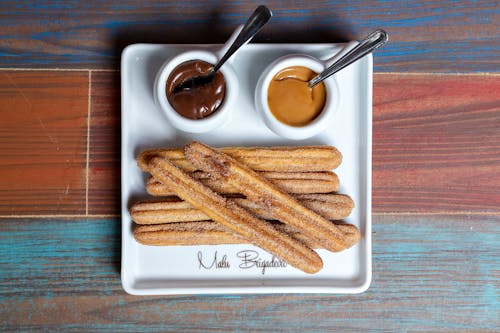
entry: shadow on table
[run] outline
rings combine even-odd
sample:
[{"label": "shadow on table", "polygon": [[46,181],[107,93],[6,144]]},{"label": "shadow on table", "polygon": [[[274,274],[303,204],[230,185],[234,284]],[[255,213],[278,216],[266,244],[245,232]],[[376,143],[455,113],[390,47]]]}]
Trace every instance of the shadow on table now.
[{"label": "shadow on table", "polygon": [[[184,24],[178,24],[178,20],[174,22],[165,21],[153,22],[149,25],[142,22],[117,27],[114,33],[114,41],[117,58],[123,49],[128,45],[136,43],[181,44],[221,44],[225,42],[238,24],[245,24],[244,19],[236,24],[225,19],[223,14],[215,11],[207,15],[207,19],[194,23],[188,21]],[[257,34],[253,41],[257,43],[340,43],[355,39],[359,37],[350,24],[338,17],[328,17],[328,21],[325,25],[325,18],[319,22],[315,22],[312,18],[300,21],[273,19]]]}]

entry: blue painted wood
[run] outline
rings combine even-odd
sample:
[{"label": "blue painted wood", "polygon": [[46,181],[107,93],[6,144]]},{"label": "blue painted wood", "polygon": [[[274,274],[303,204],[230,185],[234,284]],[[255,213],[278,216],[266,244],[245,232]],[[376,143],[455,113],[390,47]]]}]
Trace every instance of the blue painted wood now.
[{"label": "blue painted wood", "polygon": [[154,297],[138,297],[126,295],[121,289],[118,274],[120,237],[119,220],[0,220],[0,331],[34,330],[91,331],[107,332],[128,331],[134,332],[231,330],[236,331],[326,331],[335,329],[339,331],[420,332],[426,331],[439,332],[495,332],[500,325],[500,273],[498,265],[500,250],[500,216],[374,216],[373,248],[374,252],[374,278],[371,288],[362,295],[237,295]]},{"label": "blue painted wood", "polygon": [[[185,2],[124,0],[119,2],[91,0],[83,1],[10,1],[0,2],[0,67],[58,67],[117,68],[121,50],[126,45],[139,42],[172,43],[223,43],[237,24],[243,23],[259,2],[249,1],[230,1],[222,3],[214,0]],[[334,42],[360,38],[376,28],[384,28],[390,32],[391,42],[376,53],[374,70],[390,72],[500,72],[500,31],[498,27],[500,8],[498,1],[370,1],[366,0],[344,1],[305,1],[284,2],[273,0],[266,3],[276,13],[270,23],[256,38],[256,42]]]},{"label": "blue painted wood", "polygon": [[117,280],[120,268],[120,221],[116,220],[79,221],[67,220],[44,221],[16,219],[9,221],[0,221],[1,238],[0,253],[1,280],[0,289],[1,298],[14,297],[18,299],[26,297],[54,295],[60,292],[66,293],[107,294],[113,291],[121,290]]}]

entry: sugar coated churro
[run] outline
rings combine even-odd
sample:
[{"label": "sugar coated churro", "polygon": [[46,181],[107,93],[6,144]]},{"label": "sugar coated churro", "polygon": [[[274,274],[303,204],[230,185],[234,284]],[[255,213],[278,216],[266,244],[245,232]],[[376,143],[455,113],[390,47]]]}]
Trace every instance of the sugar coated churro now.
[{"label": "sugar coated churro", "polygon": [[[266,178],[282,190],[289,193],[326,193],[338,191],[339,186],[339,181],[336,173],[325,171],[318,172],[259,172],[260,175]],[[205,172],[196,171],[189,174],[190,176],[200,181],[205,185],[211,188],[218,193],[231,194],[238,193],[239,189],[229,184],[211,179]],[[148,193],[154,196],[169,196],[174,195],[174,192],[160,182],[149,176],[146,185],[146,189]]]},{"label": "sugar coated churro", "polygon": [[[133,221],[139,224],[156,224],[207,220],[211,220],[208,216],[187,202],[174,197],[167,197],[159,200],[139,202],[133,204],[130,209],[130,213]],[[327,219],[332,220],[339,220],[349,216],[354,206],[352,199],[348,195],[334,194],[299,194],[294,196],[300,203]],[[272,212],[245,198],[240,198],[230,197],[228,199],[243,207],[261,219],[271,220],[276,219]]]},{"label": "sugar coated churro", "polygon": [[257,218],[232,201],[225,198],[191,177],[165,158],[159,157],[152,157],[147,162],[146,171],[150,172],[155,178],[165,185],[174,190],[177,196],[186,201],[198,209],[233,233],[286,261],[291,265],[308,273],[314,273],[320,270],[324,264],[318,254],[308,247],[285,233],[276,229],[265,221]]},{"label": "sugar coated churro", "polygon": [[[139,225],[134,228],[133,233],[136,240],[142,244],[146,245],[163,246],[171,246],[180,245],[184,246],[203,245],[236,244],[246,243],[241,237],[226,231],[222,225],[212,221],[194,221],[192,222],[173,223],[153,225]],[[286,233],[307,245],[308,247],[317,249],[321,247],[316,244],[307,237],[303,235],[291,226],[277,222],[268,221],[277,229]],[[353,225],[340,222],[335,222],[336,226],[344,233],[346,241],[347,247],[355,245],[359,240],[360,236],[359,229]]]},{"label": "sugar coated churro", "polygon": [[234,186],[238,187],[243,194],[263,207],[267,208],[278,220],[294,227],[300,232],[311,239],[317,245],[331,251],[338,251],[346,248],[345,236],[340,229],[321,216],[302,205],[296,200],[282,191],[248,167],[226,154],[198,142],[193,142],[185,146],[185,156],[195,167],[206,172],[215,178],[229,183]]},{"label": "sugar coated churro", "polygon": [[[250,168],[257,171],[278,171],[282,172],[305,171],[329,171],[339,166],[342,160],[342,155],[335,147],[329,146],[301,146],[297,147],[231,147],[221,148],[221,151],[231,156],[236,160],[246,165]],[[198,169],[185,159],[184,152],[182,149],[169,148],[160,148],[158,149],[151,149],[143,151],[137,158],[138,165],[143,171],[147,171],[148,161],[154,157],[160,157],[167,158],[175,165],[186,171],[194,171]]]}]

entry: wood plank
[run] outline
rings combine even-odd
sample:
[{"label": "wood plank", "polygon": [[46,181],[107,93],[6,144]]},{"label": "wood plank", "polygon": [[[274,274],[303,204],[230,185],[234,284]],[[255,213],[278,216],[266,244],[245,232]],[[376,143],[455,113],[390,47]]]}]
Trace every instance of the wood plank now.
[{"label": "wood plank", "polygon": [[[125,45],[139,42],[170,43],[223,43],[236,26],[243,23],[256,6],[254,1],[226,1],[223,6],[218,1],[184,2],[181,7],[177,2],[124,0],[119,3],[93,0],[58,3],[3,1],[0,5],[2,28],[0,35],[0,67],[66,67],[89,68],[118,68],[120,52]],[[497,1],[480,0],[472,1],[432,1],[420,2],[398,1],[304,1],[285,2],[271,0],[266,3],[275,13],[269,25],[255,38],[255,42],[290,42],[294,43],[327,42],[338,42],[362,37],[376,28],[385,28],[391,35],[391,42],[376,53],[375,70],[387,72],[398,71],[409,72],[496,72],[500,70],[498,52],[500,48],[500,31],[498,27],[499,6]]]},{"label": "wood plank", "polygon": [[72,214],[85,213],[86,151],[88,100],[88,72],[64,72],[42,71],[32,72],[0,71],[0,215],[53,214]]},{"label": "wood plank", "polygon": [[90,130],[89,188],[89,214],[120,214],[120,181],[121,177],[120,168],[120,131],[121,125],[120,96],[120,75],[116,72],[92,72],[92,80]]},{"label": "wood plank", "polygon": [[[500,203],[500,171],[497,167],[500,161],[500,77],[494,75],[482,76],[377,74],[374,79],[373,170],[373,210],[377,213],[400,212],[496,212]],[[108,214],[119,214],[119,100],[119,81],[117,73],[93,73],[90,180],[89,208],[91,213]]]},{"label": "wood plank", "polygon": [[500,134],[500,76],[402,75],[376,75],[374,80],[373,171],[373,208],[376,213],[399,212],[497,212],[500,205]]},{"label": "wood plank", "polygon": [[362,295],[263,295],[165,296],[137,297],[126,295],[121,289],[119,280],[120,228],[118,220],[0,220],[0,314],[2,331],[36,330],[91,331],[107,332],[126,331],[134,332],[232,330],[268,331],[277,329],[285,331],[327,331],[334,328],[344,331],[372,331],[493,332],[500,326],[498,291],[500,287],[500,272],[497,266],[499,249],[500,216],[457,215],[451,216],[374,216],[373,253],[374,276],[371,288]]}]

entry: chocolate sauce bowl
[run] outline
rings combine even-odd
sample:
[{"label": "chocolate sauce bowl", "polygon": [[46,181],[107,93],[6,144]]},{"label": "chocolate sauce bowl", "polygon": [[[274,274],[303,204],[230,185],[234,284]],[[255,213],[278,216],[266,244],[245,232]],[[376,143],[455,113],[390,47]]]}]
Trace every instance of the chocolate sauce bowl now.
[{"label": "chocolate sauce bowl", "polygon": [[[220,50],[213,52],[204,49],[187,51],[168,60],[161,67],[156,77],[154,91],[155,102],[168,118],[170,124],[178,129],[186,132],[197,133],[207,132],[222,126],[230,120],[231,112],[236,100],[239,88],[239,81],[232,67],[231,59],[226,62],[220,69],[216,78],[209,86],[198,88],[192,91],[184,91],[173,93],[175,85],[191,75],[204,71],[216,64],[232,41],[232,38]],[[239,31],[238,28],[233,35],[235,37]]]}]

